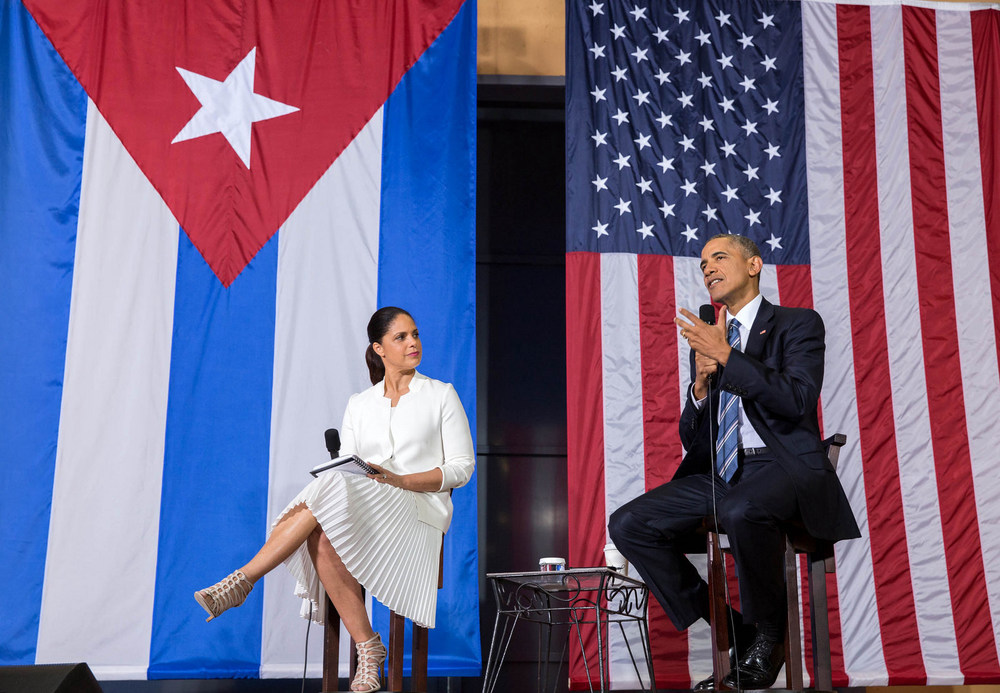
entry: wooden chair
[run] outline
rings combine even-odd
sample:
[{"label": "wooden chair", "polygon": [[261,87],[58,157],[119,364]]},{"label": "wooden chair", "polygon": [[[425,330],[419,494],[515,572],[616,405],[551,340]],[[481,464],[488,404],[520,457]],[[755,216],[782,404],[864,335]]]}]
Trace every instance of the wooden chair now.
[{"label": "wooden chair", "polygon": [[[800,642],[797,558],[798,554],[806,554],[808,563],[808,583],[812,645],[815,677],[812,686],[818,690],[833,691],[826,581],[826,574],[835,572],[833,544],[810,537],[802,528],[793,526],[786,529],[785,574],[787,601],[787,625],[785,637],[785,661],[786,687],[791,690],[803,690],[802,651]],[[713,674],[717,690],[730,669],[729,650],[730,644],[729,625],[726,621],[726,584],[723,572],[723,553],[728,552],[728,542],[723,535],[709,528],[706,538],[706,551],[708,555],[708,584],[710,596],[710,616],[713,647]],[[832,467],[836,470],[841,447],[846,443],[846,435],[838,433],[824,441]]]},{"label": "wooden chair", "polygon": [[[326,615],[324,633],[322,688],[324,692],[339,691],[340,616],[327,595],[326,598]],[[387,674],[385,691],[403,691],[403,672],[405,617],[390,610],[389,641],[387,645],[387,655],[386,664]],[[411,690],[415,692],[427,692],[428,641],[428,629],[413,623],[412,632],[411,657]],[[350,642],[350,653],[349,680],[353,680],[356,673],[357,661],[354,638]],[[438,589],[443,588],[443,545],[440,556]]]}]

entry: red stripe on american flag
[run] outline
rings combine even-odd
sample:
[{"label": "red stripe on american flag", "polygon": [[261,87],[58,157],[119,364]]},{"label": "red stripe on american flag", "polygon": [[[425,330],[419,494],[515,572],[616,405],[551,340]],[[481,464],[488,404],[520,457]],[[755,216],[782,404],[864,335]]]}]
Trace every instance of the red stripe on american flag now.
[{"label": "red stripe on american flag", "polygon": [[[995,334],[1000,335],[1000,142],[998,142],[996,125],[1000,120],[1000,13],[995,10],[970,12],[973,57],[978,111],[978,125],[985,220],[985,227]],[[1000,338],[997,342],[998,359],[1000,359]],[[989,621],[989,615],[984,612],[983,617]]]},{"label": "red stripe on american flag", "polygon": [[870,527],[879,529],[870,535],[875,583],[880,597],[878,604],[880,622],[893,624],[890,637],[884,629],[882,639],[890,685],[925,683],[926,677],[920,648],[904,522],[889,367],[887,333],[879,299],[883,294],[877,180],[872,44],[870,10],[860,6],[838,6],[837,19],[839,43],[847,268],[861,448]]},{"label": "red stripe on american flag", "polygon": [[[813,308],[812,278],[811,267],[807,265],[777,265],[776,271],[780,301],[782,306]],[[822,420],[822,412],[820,408],[818,411],[820,430],[823,431]]]},{"label": "red stripe on american flag", "polygon": [[[811,267],[807,265],[781,265],[777,267],[778,290],[782,305],[796,307],[813,308],[812,283]],[[836,580],[827,582],[828,616],[830,627],[831,666],[834,680],[844,680],[846,686],[847,678],[844,663],[840,624],[839,604]],[[810,605],[808,586],[807,559],[804,555],[799,562],[800,588],[803,616],[803,631],[809,637],[811,631]],[[815,667],[813,659],[812,640],[806,636],[804,650],[806,666],[811,675],[815,680]],[[818,406],[820,428],[822,432],[822,408]]]},{"label": "red stripe on american flag", "polygon": [[903,6],[903,23],[907,94],[921,94],[922,99],[907,99],[907,116],[910,140],[911,180],[920,316],[928,394],[928,407],[944,539],[960,666],[967,684],[994,681],[1000,672],[989,616],[989,608],[976,505],[970,491],[973,485],[961,372],[949,232],[935,13],[931,10]]},{"label": "red stripe on american flag", "polygon": [[647,491],[669,481],[679,465],[683,451],[678,430],[680,414],[678,394],[680,387],[676,356],[678,352],[677,331],[673,319],[677,312],[674,290],[674,263],[672,255],[638,255],[638,284],[642,386],[642,408],[646,465],[645,478]]},{"label": "red stripe on american flag", "polygon": [[776,273],[781,306],[813,308],[812,283],[810,265],[776,265]]},{"label": "red stripe on american flag", "polygon": [[[812,274],[810,265],[777,265],[776,272],[780,302],[782,306],[791,307],[813,308]],[[817,411],[819,422],[820,431],[823,431],[822,418],[822,408],[818,406]]]},{"label": "red stripe on american flag", "polygon": [[831,647],[831,658],[832,681],[835,687],[846,687],[850,685],[850,681],[846,672],[842,635],[842,625],[839,616],[839,597],[836,574],[830,574],[826,576],[827,582],[828,607],[830,615],[829,623]]},{"label": "red stripe on american flag", "polygon": [[[1000,174],[1000,144],[997,140],[996,124],[1000,122],[1000,13],[990,10],[970,13],[977,101],[983,194],[985,209],[987,251],[989,256],[990,278],[995,333],[1000,334]],[[997,344],[1000,359],[1000,338]]]},{"label": "red stripe on american flag", "polygon": [[[645,464],[645,487],[647,491],[669,481],[679,465],[683,450],[678,431],[680,411],[678,406],[679,376],[676,361],[678,351],[677,329],[672,320],[677,311],[674,290],[674,261],[671,255],[638,255],[638,284],[643,430]],[[690,684],[687,632],[678,632],[655,600],[651,600],[649,614],[650,639],[659,687],[684,688]]]},{"label": "red stripe on american flag", "polygon": [[[604,435],[601,333],[600,255],[593,253],[568,253],[566,259],[567,368],[570,374],[585,374],[567,379],[567,442],[568,462],[569,566],[602,565],[605,540]],[[578,681],[588,680],[579,649],[571,648],[570,677]],[[588,661],[596,662],[596,643],[592,627],[584,632]]]},{"label": "red stripe on american flag", "polygon": [[[991,10],[970,13],[976,90],[977,98],[982,181],[985,210],[986,240],[990,271],[990,281],[995,334],[1000,335],[1000,144],[997,140],[996,124],[1000,121],[1000,12]],[[1000,338],[997,342],[998,356],[1000,360]]]},{"label": "red stripe on american flag", "polygon": [[566,282],[567,290],[566,311],[568,335],[567,342],[567,365],[569,372],[588,376],[569,378],[567,384],[567,446],[569,466],[568,493],[570,566],[600,565],[603,561],[602,550],[606,542],[605,515],[603,411],[601,329],[600,255],[591,253],[568,253],[566,260]]}]

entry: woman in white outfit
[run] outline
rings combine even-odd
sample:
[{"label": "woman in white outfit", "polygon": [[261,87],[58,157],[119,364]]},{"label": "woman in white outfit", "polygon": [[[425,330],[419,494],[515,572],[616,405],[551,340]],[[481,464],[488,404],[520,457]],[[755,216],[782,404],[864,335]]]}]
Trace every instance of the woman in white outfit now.
[{"label": "woman in white outfit", "polygon": [[467,484],[474,470],[474,452],[466,414],[452,385],[428,378],[415,370],[423,355],[418,331],[410,313],[394,306],[378,309],[369,322],[366,360],[374,386],[350,397],[341,431],[341,454],[357,454],[379,472],[362,476],[333,470],[323,472],[281,511],[264,546],[246,565],[211,587],[195,592],[195,598],[209,614],[208,620],[243,602],[257,580],[284,561],[297,580],[296,595],[309,600],[314,619],[321,620],[322,589],[326,590],[358,648],[358,667],[351,691],[377,691],[386,650],[369,622],[362,595],[362,586],[389,608],[423,626],[434,627],[441,542],[453,516],[449,490]]}]

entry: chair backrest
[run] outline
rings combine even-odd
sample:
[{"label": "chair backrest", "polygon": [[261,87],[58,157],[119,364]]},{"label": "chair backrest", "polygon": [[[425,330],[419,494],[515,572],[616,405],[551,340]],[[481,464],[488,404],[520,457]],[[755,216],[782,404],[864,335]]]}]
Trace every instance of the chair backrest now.
[{"label": "chair backrest", "polygon": [[845,434],[841,433],[837,433],[822,441],[827,452],[828,458],[834,470],[837,471],[840,450],[846,443],[847,439]]}]

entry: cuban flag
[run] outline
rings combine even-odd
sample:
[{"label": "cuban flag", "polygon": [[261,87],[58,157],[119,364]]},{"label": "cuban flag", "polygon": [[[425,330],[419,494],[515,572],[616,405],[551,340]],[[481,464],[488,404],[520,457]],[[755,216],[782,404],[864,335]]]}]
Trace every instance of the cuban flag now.
[{"label": "cuban flag", "polygon": [[[86,661],[100,679],[300,676],[306,627],[287,572],[279,568],[258,585],[245,605],[208,624],[191,594],[245,563],[264,540],[273,517],[310,478],[306,470],[327,457],[322,431],[339,425],[349,395],[367,386],[365,324],[376,306],[396,303],[412,311],[425,342],[424,374],[455,383],[475,431],[474,195],[475,185],[475,2],[441,1],[111,3],[1,0],[0,10],[0,469],[0,665]],[[476,482],[454,492],[455,520],[445,540],[444,584],[430,641],[431,675],[479,675]],[[319,675],[320,646],[312,647],[310,675]]]}]

